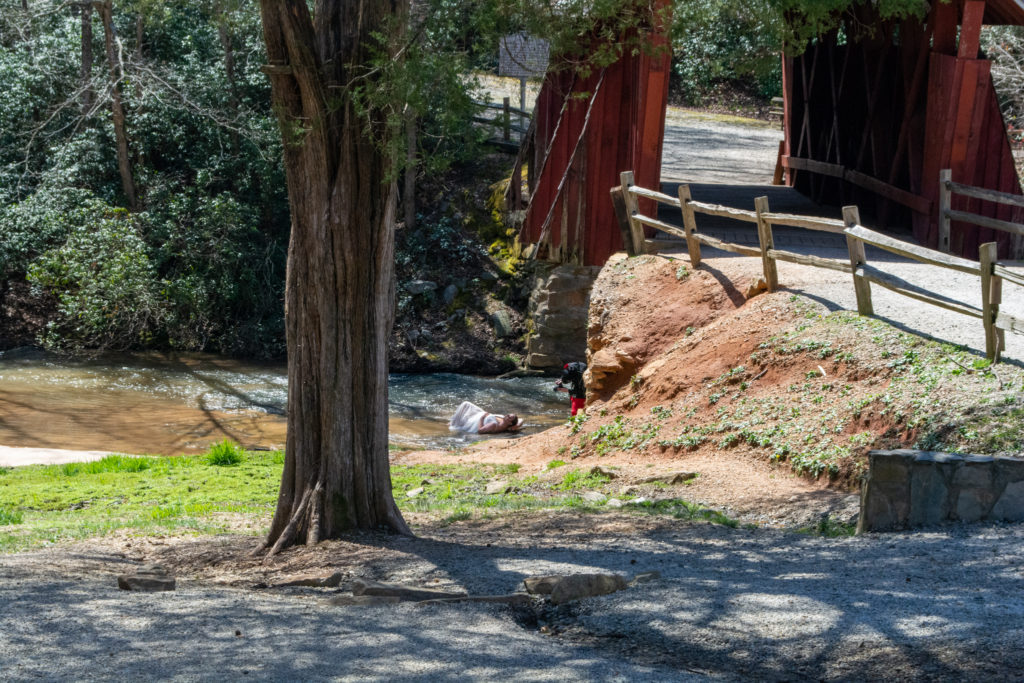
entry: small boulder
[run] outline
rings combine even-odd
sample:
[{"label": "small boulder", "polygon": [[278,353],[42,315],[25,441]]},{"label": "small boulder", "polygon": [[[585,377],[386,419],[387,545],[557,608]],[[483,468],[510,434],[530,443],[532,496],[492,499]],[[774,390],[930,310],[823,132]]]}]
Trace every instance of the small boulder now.
[{"label": "small boulder", "polygon": [[524,585],[527,592],[533,594],[550,594],[555,584],[564,577],[556,575],[549,575],[545,576],[528,577],[523,580]]},{"label": "small boulder", "polygon": [[616,472],[607,467],[597,465],[590,470],[590,474],[599,476],[603,476],[609,479],[614,479],[618,476]]},{"label": "small boulder", "polygon": [[442,291],[442,299],[445,305],[451,305],[454,301],[460,289],[454,284],[450,284]]},{"label": "small boulder", "polygon": [[416,497],[424,493],[425,489],[422,487],[417,487],[406,492],[406,496],[410,498]]},{"label": "small boulder", "polygon": [[492,481],[485,487],[484,491],[485,495],[497,495],[507,493],[510,489],[510,483],[506,480]]},{"label": "small boulder", "polygon": [[404,287],[411,295],[418,295],[427,292],[432,292],[438,288],[437,284],[433,282],[424,280],[415,280],[405,283]]},{"label": "small boulder", "polygon": [[506,310],[500,310],[490,315],[491,323],[494,329],[495,335],[499,338],[506,338],[514,335],[514,328],[511,316]]},{"label": "small boulder", "polygon": [[697,472],[680,471],[660,474],[641,479],[639,483],[654,483],[658,482],[673,485],[682,484],[698,476]]},{"label": "small boulder", "polygon": [[588,502],[595,503],[602,503],[608,498],[604,494],[597,491],[585,491],[580,494],[581,499]]},{"label": "small boulder", "polygon": [[615,508],[622,508],[626,503],[620,499],[616,498],[610,498],[605,503],[606,507]]},{"label": "small boulder", "polygon": [[624,577],[614,574],[577,574],[563,577],[552,587],[551,596],[551,602],[556,605],[585,598],[608,594],[625,589],[627,585]]},{"label": "small boulder", "polygon": [[748,299],[752,298],[768,290],[767,284],[763,278],[758,278],[751,282],[745,293],[745,297]]},{"label": "small boulder", "polygon": [[134,574],[126,574],[117,576],[118,587],[122,590],[142,592],[152,592],[173,591],[176,587],[176,581],[173,576],[169,576],[164,568],[159,565],[141,566]]}]

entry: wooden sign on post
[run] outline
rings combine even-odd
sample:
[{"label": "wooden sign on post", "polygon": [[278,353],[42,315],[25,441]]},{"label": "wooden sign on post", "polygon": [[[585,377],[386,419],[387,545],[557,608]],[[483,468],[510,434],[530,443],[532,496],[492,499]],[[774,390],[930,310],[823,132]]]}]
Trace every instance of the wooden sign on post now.
[{"label": "wooden sign on post", "polygon": [[[499,41],[499,76],[513,77],[520,79],[520,110],[526,110],[526,79],[531,78],[543,78],[548,68],[550,47],[547,41],[540,39],[534,38],[525,33],[519,33],[502,37]],[[525,128],[525,123],[520,116],[520,129]]]}]

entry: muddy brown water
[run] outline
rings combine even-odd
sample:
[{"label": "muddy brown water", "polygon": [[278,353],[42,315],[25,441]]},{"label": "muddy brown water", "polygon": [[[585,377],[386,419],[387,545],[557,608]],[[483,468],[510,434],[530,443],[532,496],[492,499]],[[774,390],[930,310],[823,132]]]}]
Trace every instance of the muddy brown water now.
[{"label": "muddy brown water", "polygon": [[[137,355],[111,356],[85,361],[71,361],[32,351],[0,353],[0,445],[169,455],[200,452],[227,437],[248,448],[277,449],[285,444],[286,368],[282,365],[264,365],[206,355]],[[469,400],[493,412],[515,412],[526,419],[525,434],[564,422],[568,411],[567,398],[552,391],[552,379],[539,378],[497,379],[450,374],[394,375],[389,382],[391,443],[420,448],[451,448],[482,438],[476,435],[462,435],[448,431],[447,422],[461,400]]]}]

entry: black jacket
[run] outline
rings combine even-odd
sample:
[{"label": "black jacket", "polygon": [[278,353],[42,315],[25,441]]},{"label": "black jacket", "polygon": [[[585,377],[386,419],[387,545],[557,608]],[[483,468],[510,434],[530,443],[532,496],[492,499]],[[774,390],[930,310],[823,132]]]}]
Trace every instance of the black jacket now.
[{"label": "black jacket", "polygon": [[586,390],[583,379],[583,374],[586,369],[586,365],[581,362],[574,362],[566,365],[559,381],[562,386],[568,389],[571,398],[585,399],[586,395]]}]

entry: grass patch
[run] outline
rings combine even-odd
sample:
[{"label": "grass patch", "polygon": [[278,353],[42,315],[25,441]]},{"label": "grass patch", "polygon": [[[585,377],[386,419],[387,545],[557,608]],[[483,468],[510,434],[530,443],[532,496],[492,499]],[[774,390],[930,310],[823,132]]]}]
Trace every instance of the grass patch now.
[{"label": "grass patch", "polygon": [[206,454],[206,459],[209,465],[224,467],[239,465],[244,459],[244,451],[239,445],[227,439],[219,443],[212,445]]},{"label": "grass patch", "polygon": [[828,516],[824,516],[816,525],[798,528],[797,533],[815,536],[828,537],[843,537],[855,535],[857,525],[845,523],[835,520]]},{"label": "grass patch", "polygon": [[[0,552],[14,552],[53,543],[100,537],[120,530],[139,535],[244,533],[265,534],[275,508],[284,459],[281,452],[246,452],[241,462],[229,467],[211,464],[208,454],[167,458],[112,456],[91,463],[13,468],[0,475]],[[605,506],[581,499],[581,492],[608,484],[609,477],[584,470],[571,470],[555,483],[541,481],[537,475],[519,476],[519,465],[463,464],[392,466],[392,480],[395,498],[404,513],[434,513],[442,525],[477,517],[491,517],[510,512],[547,509],[570,510],[582,513],[606,511]],[[629,506],[629,511],[736,525],[723,515],[684,501],[660,501]],[[498,480],[508,481],[507,491],[488,495],[487,485]],[[411,498],[404,494],[419,487],[424,491]]]},{"label": "grass patch", "polygon": [[171,458],[112,456],[94,462],[17,468],[0,477],[0,528],[5,517],[19,519],[18,525],[0,531],[0,552],[12,552],[51,543],[101,536],[125,528],[148,536],[170,533],[220,533],[230,530],[264,533],[275,506],[283,462],[281,452],[253,452],[237,467],[220,467],[209,464],[205,455],[175,457]]},{"label": "grass patch", "polygon": [[8,508],[4,507],[0,507],[0,526],[21,524],[23,520],[23,514],[18,510]]}]

